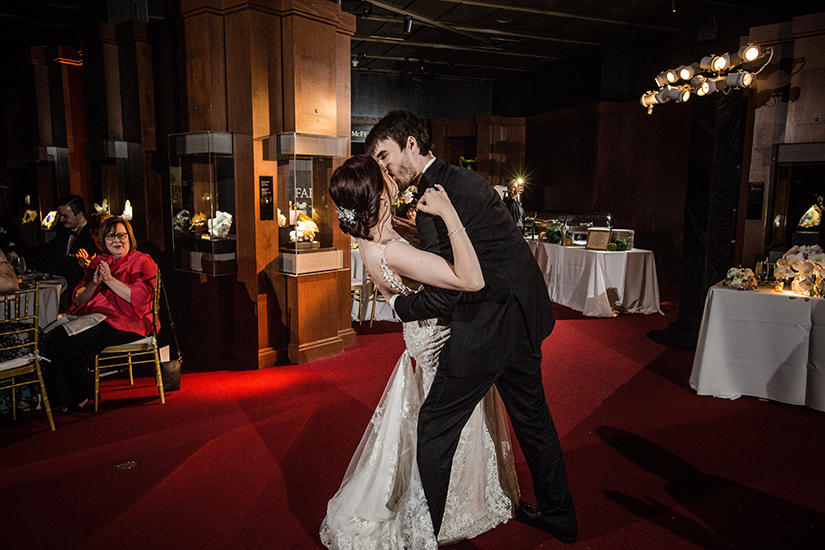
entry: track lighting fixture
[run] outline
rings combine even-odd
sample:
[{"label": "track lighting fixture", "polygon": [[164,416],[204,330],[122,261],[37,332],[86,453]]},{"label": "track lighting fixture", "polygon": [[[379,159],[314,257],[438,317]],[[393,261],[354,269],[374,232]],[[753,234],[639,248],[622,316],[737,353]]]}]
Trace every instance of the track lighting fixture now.
[{"label": "track lighting fixture", "polygon": [[761,49],[758,45],[750,44],[750,43],[740,48],[737,53],[738,57],[744,62],[751,62],[759,58],[761,54]]},{"label": "track lighting fixture", "polygon": [[674,83],[678,80],[678,76],[676,70],[671,69],[671,70],[664,71],[655,77],[654,79],[658,86],[662,87],[666,85]]},{"label": "track lighting fixture", "polygon": [[[749,43],[732,54],[710,55],[703,57],[700,62],[680,66],[675,69],[663,71],[654,77],[658,90],[648,91],[641,96],[640,102],[650,115],[655,105],[671,101],[682,103],[688,100],[692,94],[703,96],[718,92],[727,93],[733,89],[750,87],[756,77],[771,61],[773,54],[773,48],[766,48],[764,52],[759,46]],[[733,72],[733,68],[744,63],[751,63],[765,56],[769,56],[759,69],[753,72],[740,69]]]}]

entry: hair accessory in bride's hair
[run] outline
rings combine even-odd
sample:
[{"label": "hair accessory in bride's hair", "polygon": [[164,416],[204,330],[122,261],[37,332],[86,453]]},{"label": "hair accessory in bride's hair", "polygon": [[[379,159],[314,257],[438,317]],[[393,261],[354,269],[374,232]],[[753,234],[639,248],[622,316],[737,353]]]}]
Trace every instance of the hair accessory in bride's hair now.
[{"label": "hair accessory in bride's hair", "polygon": [[355,212],[354,210],[343,207],[339,207],[337,211],[339,220],[343,221],[351,225],[355,223],[356,219]]}]

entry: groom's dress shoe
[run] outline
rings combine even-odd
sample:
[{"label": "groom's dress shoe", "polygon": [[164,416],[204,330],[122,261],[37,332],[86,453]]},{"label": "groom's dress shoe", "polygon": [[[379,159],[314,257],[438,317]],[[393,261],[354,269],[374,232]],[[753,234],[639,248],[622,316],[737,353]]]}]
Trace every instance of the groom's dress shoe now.
[{"label": "groom's dress shoe", "polygon": [[545,531],[563,543],[568,544],[574,544],[577,540],[577,528],[575,515],[572,516],[572,527],[568,526],[571,522],[569,518],[565,521],[557,520],[544,516],[538,508],[528,503],[521,501],[516,513],[516,518],[524,523]]}]

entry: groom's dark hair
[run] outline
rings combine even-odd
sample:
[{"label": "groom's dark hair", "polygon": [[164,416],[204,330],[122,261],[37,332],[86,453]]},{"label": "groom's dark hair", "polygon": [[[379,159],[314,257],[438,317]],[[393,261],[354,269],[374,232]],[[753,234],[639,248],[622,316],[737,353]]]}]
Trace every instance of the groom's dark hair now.
[{"label": "groom's dark hair", "polygon": [[410,135],[415,138],[419,148],[419,153],[423,156],[428,154],[432,146],[423,122],[412,113],[404,110],[394,110],[387,113],[371,130],[365,139],[365,151],[371,156],[375,156],[378,142],[389,139],[397,143],[403,152],[405,148],[407,139]]}]

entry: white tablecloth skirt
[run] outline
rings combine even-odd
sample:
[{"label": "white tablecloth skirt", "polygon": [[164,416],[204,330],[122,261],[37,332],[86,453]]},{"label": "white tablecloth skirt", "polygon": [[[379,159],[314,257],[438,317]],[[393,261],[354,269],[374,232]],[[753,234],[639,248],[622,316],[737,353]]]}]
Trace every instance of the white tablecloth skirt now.
[{"label": "white tablecloth skirt", "polygon": [[612,317],[621,312],[650,314],[661,313],[658,283],[654,256],[651,251],[638,249],[619,252],[597,251],[578,246],[564,246],[529,240],[529,245],[545,278],[550,298],[554,302],[595,317]]},{"label": "white tablecloth skirt", "polygon": [[737,291],[720,284],[709,288],[689,385],[699,394],[734,399],[742,395],[761,397],[789,404],[805,405],[825,412],[825,299],[802,297],[789,292],[777,293],[770,289],[761,287],[755,291]]}]

